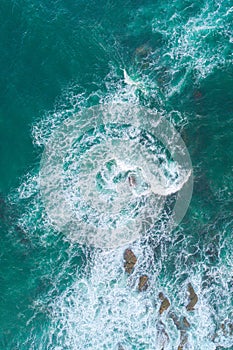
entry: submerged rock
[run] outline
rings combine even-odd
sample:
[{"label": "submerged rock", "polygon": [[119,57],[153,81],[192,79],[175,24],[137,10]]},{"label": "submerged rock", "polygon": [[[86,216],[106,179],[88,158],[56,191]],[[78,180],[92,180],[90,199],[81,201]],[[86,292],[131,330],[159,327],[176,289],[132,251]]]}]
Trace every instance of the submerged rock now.
[{"label": "submerged rock", "polygon": [[181,330],[180,335],[180,343],[178,347],[178,350],[183,350],[185,345],[186,345],[188,340],[188,336],[186,332],[187,331]]},{"label": "submerged rock", "polygon": [[227,335],[233,336],[233,321],[230,321],[229,319],[225,319],[223,323],[221,323],[220,327],[222,332],[226,337],[226,335],[229,336]]},{"label": "submerged rock", "polygon": [[188,336],[186,330],[191,326],[186,318],[186,317],[181,318],[181,321],[174,312],[170,312],[169,315],[169,316],[173,321],[175,325],[180,332],[180,343],[178,347],[178,350],[183,350],[184,347],[188,341]]},{"label": "submerged rock", "polygon": [[190,328],[190,324],[187,319],[186,317],[183,317],[182,323],[183,323],[184,328]]},{"label": "submerged rock", "polygon": [[131,187],[134,186],[136,186],[136,180],[135,176],[131,175],[128,177],[129,184]]},{"label": "submerged rock", "polygon": [[187,306],[186,307],[187,311],[191,311],[194,310],[194,307],[198,301],[198,297],[193,288],[192,284],[190,282],[188,285],[189,298],[189,302]]},{"label": "submerged rock", "polygon": [[137,259],[135,255],[131,249],[126,249],[124,253],[124,261],[125,259],[124,267],[126,272],[130,274],[131,274],[135,265],[137,261]]},{"label": "submerged rock", "polygon": [[170,311],[169,316],[173,321],[178,330],[185,330],[189,328],[190,328],[190,324],[187,319],[186,317],[182,317],[180,320],[174,312],[171,312]]},{"label": "submerged rock", "polygon": [[201,91],[199,90],[195,90],[193,93],[193,98],[196,100],[200,100],[203,96]]},{"label": "submerged rock", "polygon": [[166,331],[165,326],[162,321],[159,321],[157,325],[158,335],[157,346],[159,346],[160,350],[165,350],[170,340],[167,332]]},{"label": "submerged rock", "polygon": [[162,302],[159,310],[159,314],[161,314],[165,311],[170,307],[170,300],[169,302],[168,297],[167,299],[161,291],[159,294],[159,297]]},{"label": "submerged rock", "polygon": [[123,346],[120,344],[118,344],[118,350],[124,350]]},{"label": "submerged rock", "polygon": [[173,321],[178,330],[181,330],[182,328],[181,322],[180,321],[177,315],[173,312],[169,312],[169,316]]},{"label": "submerged rock", "polygon": [[138,290],[141,291],[145,291],[148,287],[148,276],[146,275],[142,275],[142,277],[141,275],[139,279]]}]

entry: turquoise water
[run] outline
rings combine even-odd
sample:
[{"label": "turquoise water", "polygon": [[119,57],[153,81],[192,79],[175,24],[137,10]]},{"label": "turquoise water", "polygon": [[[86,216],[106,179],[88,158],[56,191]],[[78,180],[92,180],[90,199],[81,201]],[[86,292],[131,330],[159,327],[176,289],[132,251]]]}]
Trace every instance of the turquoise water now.
[{"label": "turquoise water", "polygon": [[[233,70],[232,66],[233,38],[233,10],[231,1],[165,1],[161,2],[143,1],[70,1],[2,0],[0,6],[0,62],[1,66],[0,115],[0,217],[1,239],[0,272],[0,349],[68,350],[81,349],[118,349],[120,343],[124,349],[177,349],[180,342],[180,330],[176,328],[168,312],[160,316],[158,295],[161,291],[170,299],[172,311],[179,317],[186,316],[191,326],[187,332],[187,349],[233,349],[232,311],[233,295],[232,229],[233,225]],[[40,193],[39,180],[40,160],[50,137],[66,119],[72,118],[86,107],[114,102],[124,102],[152,109],[171,122],[181,134],[189,151],[193,166],[194,186],[192,200],[184,220],[169,236],[161,229],[147,241],[136,241],[130,245],[139,259],[132,276],[128,277],[124,272],[123,252],[128,246],[109,251],[91,248],[71,241],[50,222]],[[187,313],[187,286],[191,282],[199,299],[194,311]],[[149,275],[149,289],[142,293],[137,292],[137,280],[141,274]]]}]

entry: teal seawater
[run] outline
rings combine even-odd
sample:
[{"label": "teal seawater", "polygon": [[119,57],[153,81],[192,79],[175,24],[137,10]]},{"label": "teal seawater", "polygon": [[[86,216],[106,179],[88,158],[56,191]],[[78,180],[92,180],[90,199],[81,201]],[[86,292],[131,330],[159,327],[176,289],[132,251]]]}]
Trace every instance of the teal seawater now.
[{"label": "teal seawater", "polygon": [[[186,315],[191,325],[186,346],[190,349],[233,349],[233,265],[232,256],[233,202],[233,9],[231,0],[181,1],[91,1],[65,0],[47,1],[25,0],[2,0],[0,4],[0,88],[0,234],[1,243],[0,266],[0,349],[28,349],[118,349],[121,342],[123,349],[161,349],[158,331],[163,323],[170,340],[164,345],[164,349],[177,349],[180,342],[180,333],[167,315],[159,319],[157,294],[162,290],[170,299],[174,312],[181,317]],[[67,118],[83,108],[115,100],[130,101],[158,111],[171,121],[180,132],[189,150],[194,170],[194,189],[192,201],[186,216],[179,228],[168,237],[163,237],[149,246],[134,246],[141,264],[135,274],[148,273],[151,281],[150,291],[140,295],[128,285],[123,269],[122,250],[105,257],[98,251],[69,242],[49,224],[38,189],[38,174],[43,148],[52,132]],[[192,282],[199,297],[199,303],[193,313],[185,315],[187,282]]]}]

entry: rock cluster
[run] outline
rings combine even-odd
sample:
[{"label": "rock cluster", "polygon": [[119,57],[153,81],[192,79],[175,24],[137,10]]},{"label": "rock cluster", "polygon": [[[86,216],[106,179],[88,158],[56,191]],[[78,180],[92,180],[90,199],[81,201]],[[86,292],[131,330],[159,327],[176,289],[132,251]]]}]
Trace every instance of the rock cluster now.
[{"label": "rock cluster", "polygon": [[[176,327],[180,332],[180,342],[177,350],[183,350],[188,342],[188,335],[187,331],[190,327],[190,324],[185,316],[179,317],[173,312],[169,310],[168,317],[172,319]],[[124,263],[125,273],[131,274],[135,266],[137,259],[135,255],[131,249],[126,249],[124,253]],[[187,311],[193,311],[195,306],[198,301],[198,297],[194,290],[194,289],[191,283],[189,283],[188,286],[189,300],[186,306]],[[161,301],[161,304],[159,310],[159,314],[161,315],[170,308],[171,304],[168,298],[161,292],[160,292],[158,296]],[[160,320],[158,324],[158,330],[161,336],[162,341],[163,345],[162,350],[165,344],[169,342],[169,337],[165,330],[165,327],[161,320]],[[148,282],[149,278],[146,274],[139,276],[138,289],[139,292],[145,291],[148,287]],[[118,344],[118,350],[124,350],[121,344]],[[222,326],[222,330],[224,331],[226,327]]]},{"label": "rock cluster", "polygon": [[[124,253],[124,266],[126,273],[131,274],[137,261],[137,259],[134,253],[131,249],[126,249]],[[139,278],[138,289],[141,293],[141,291],[145,291],[148,287],[148,276],[146,275],[141,275]]]}]

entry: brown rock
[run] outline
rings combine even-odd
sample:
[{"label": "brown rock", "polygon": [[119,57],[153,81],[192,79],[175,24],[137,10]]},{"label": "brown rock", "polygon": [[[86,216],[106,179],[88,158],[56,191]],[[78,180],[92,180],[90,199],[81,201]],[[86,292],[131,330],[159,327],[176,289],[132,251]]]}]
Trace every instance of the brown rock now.
[{"label": "brown rock", "polygon": [[139,279],[138,290],[141,291],[145,291],[148,287],[148,276],[146,275],[142,275],[142,277],[141,275]]},{"label": "brown rock", "polygon": [[162,292],[160,294],[159,292],[159,297],[162,302],[159,310],[159,314],[161,314],[165,311],[170,307],[170,300],[169,302],[168,298],[165,297]]},{"label": "brown rock", "polygon": [[188,286],[189,298],[189,302],[187,306],[186,307],[187,311],[191,311],[194,310],[194,306],[195,306],[198,300],[198,297],[193,288],[191,283],[189,283]]},{"label": "brown rock", "polygon": [[124,261],[125,259],[124,267],[126,272],[130,274],[131,274],[135,265],[137,261],[137,259],[135,255],[131,249],[126,249],[124,253]]}]

